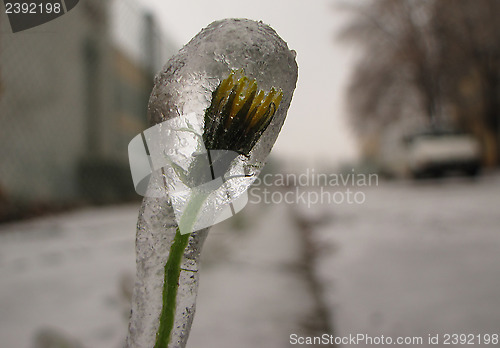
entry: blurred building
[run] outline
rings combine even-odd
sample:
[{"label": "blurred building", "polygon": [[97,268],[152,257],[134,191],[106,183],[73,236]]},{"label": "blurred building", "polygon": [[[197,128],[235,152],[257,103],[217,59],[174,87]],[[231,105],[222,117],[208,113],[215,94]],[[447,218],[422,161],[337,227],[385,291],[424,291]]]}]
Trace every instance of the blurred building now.
[{"label": "blurred building", "polygon": [[153,17],[132,0],[118,0],[110,1],[86,0],[79,3],[75,8],[59,18],[38,27],[13,34],[5,14],[1,14],[0,55],[0,209],[0,217],[5,214],[6,207],[35,204],[60,204],[78,201],[109,202],[134,195],[128,164],[127,145],[131,138],[146,128],[146,108],[153,81],[153,76],[177,49],[160,31]]}]

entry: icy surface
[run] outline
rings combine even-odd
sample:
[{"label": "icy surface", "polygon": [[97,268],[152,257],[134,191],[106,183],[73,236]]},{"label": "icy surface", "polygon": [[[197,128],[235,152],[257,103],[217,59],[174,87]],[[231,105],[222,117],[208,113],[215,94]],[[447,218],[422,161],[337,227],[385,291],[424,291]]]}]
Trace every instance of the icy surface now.
[{"label": "icy surface", "polygon": [[[149,128],[143,133],[150,154],[148,159],[143,143],[142,134],[137,135],[129,145],[129,152],[132,174],[137,193],[145,197],[170,198],[181,234],[189,233],[211,226],[232,216],[244,207],[248,199],[241,197],[256,178],[257,170],[261,167],[256,164],[251,166],[246,165],[248,159],[234,151],[224,150],[207,150],[203,141],[203,125],[199,123],[199,119],[196,114],[192,113],[181,117],[175,117]],[[194,196],[200,198],[196,220],[187,226],[179,223]],[[161,175],[164,181],[154,185],[146,186],[151,176],[151,169]]]},{"label": "icy surface", "polygon": [[150,150],[153,167],[157,163],[173,162],[171,166],[162,166],[166,183],[160,183],[160,188],[150,189],[150,194],[164,193],[161,187],[167,184],[177,220],[183,215],[194,188],[187,184],[182,176],[191,168],[199,155],[207,152],[201,140],[205,111],[211,103],[212,93],[219,84],[232,70],[242,70],[247,78],[256,79],[259,90],[281,89],[284,95],[271,124],[248,157],[240,155],[232,164],[219,189],[213,190],[200,210],[200,214],[194,230],[209,226],[216,222],[213,218],[222,212],[223,208],[243,194],[255,179],[275,141],[283,124],[290,103],[297,79],[297,66],[295,60],[295,52],[290,51],[284,41],[269,27],[263,23],[240,19],[217,21],[203,30],[166,64],[163,70],[156,78],[149,106],[150,122],[158,124],[144,132]]},{"label": "icy surface", "polygon": [[[242,194],[258,174],[280,131],[290,104],[297,79],[297,66],[294,54],[272,28],[262,23],[243,19],[229,19],[212,23],[197,35],[172,58],[168,62],[156,78],[148,109],[151,125],[158,124],[174,118],[195,115],[203,125],[205,111],[210,104],[213,92],[222,80],[228,76],[231,70],[242,69],[247,77],[256,79],[260,89],[268,90],[274,87],[283,90],[283,98],[272,122],[248,156],[238,156],[232,163],[229,173],[234,172],[239,168],[248,174],[248,178],[237,178],[225,181],[223,189],[209,198],[202,212],[210,207],[214,209],[227,199],[228,192],[234,197]],[[128,342],[129,347],[153,347],[162,305],[163,271],[176,230],[176,214],[168,197],[158,198],[146,198],[143,202],[137,226],[137,270],[138,278],[134,291]],[[198,258],[207,230],[202,230],[191,235],[188,248],[185,253],[182,268],[190,270],[181,272],[175,319],[175,325],[170,346],[183,346],[187,338],[194,315],[197,284]],[[153,172],[148,188],[149,192],[160,192],[179,175],[177,171]],[[184,159],[192,158],[197,146],[190,146],[192,153],[182,153]],[[186,168],[191,165],[180,158],[179,167]],[[182,198],[187,201],[190,196]]]},{"label": "icy surface", "polygon": [[[500,319],[500,253],[500,244],[498,207],[500,203],[500,172],[493,176],[480,178],[475,182],[455,180],[417,184],[384,183],[365,191],[367,200],[364,205],[327,205],[302,208],[303,213],[332,216],[327,223],[312,232],[322,248],[318,252],[317,274],[324,286],[324,293],[337,334],[362,333],[373,335],[426,335],[433,333],[467,332],[476,334],[497,332]],[[126,316],[128,303],[122,296],[123,275],[134,272],[134,230],[138,205],[107,208],[100,207],[21,223],[0,225],[0,347],[34,348],[33,339],[43,328],[56,329],[72,340],[78,340],[84,348],[122,348],[126,333]],[[307,334],[300,330],[300,323],[309,319],[311,297],[303,280],[300,261],[301,245],[287,205],[250,205],[234,219],[215,226],[204,246],[200,287],[197,303],[198,311],[187,347],[225,348],[288,347],[290,333]],[[450,345],[424,345],[420,347],[446,347]]]},{"label": "icy surface", "polygon": [[122,348],[126,333],[126,321],[130,311],[128,284],[134,269],[134,228],[139,204],[128,206],[86,209],[75,212],[18,223],[0,225],[0,342],[0,347],[31,348],[40,347],[33,342],[39,337],[55,331],[58,336],[66,336],[68,341],[79,341],[80,345],[72,345],[67,347],[102,348]]}]

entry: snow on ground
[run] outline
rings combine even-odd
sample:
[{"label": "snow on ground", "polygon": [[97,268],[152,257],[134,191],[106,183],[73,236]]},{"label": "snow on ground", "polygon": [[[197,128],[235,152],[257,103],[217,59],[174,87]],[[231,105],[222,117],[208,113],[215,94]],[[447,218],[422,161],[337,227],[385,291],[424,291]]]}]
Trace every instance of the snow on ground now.
[{"label": "snow on ground", "polygon": [[[249,205],[236,217],[212,228],[203,251],[198,306],[188,346],[193,348],[256,347],[290,347],[289,334],[306,335],[314,306],[309,287],[300,271],[303,254],[295,214],[328,217],[323,225],[315,225],[310,235],[319,247],[315,262],[316,275],[322,287],[321,291],[337,335],[358,334],[425,337],[437,333],[499,333],[500,311],[500,232],[499,228],[500,176],[491,175],[472,181],[458,179],[418,183],[400,182],[392,183],[380,182],[379,186],[362,189],[367,201],[359,205],[317,205],[313,207],[277,205]],[[126,333],[128,312],[127,293],[131,275],[135,274],[134,238],[138,204],[118,207],[87,209],[57,216],[0,226],[0,348],[32,348],[35,335],[43,329],[53,329],[89,348],[122,348]]]},{"label": "snow on ground", "polygon": [[430,335],[441,334],[440,344],[444,343],[444,334],[500,334],[500,209],[500,176],[485,176],[476,181],[456,179],[418,183],[381,184],[366,191],[366,202],[358,206],[338,206],[335,210],[335,222],[317,231],[317,240],[337,247],[337,252],[320,255],[317,271],[324,284],[325,292],[338,335],[365,334],[373,336],[413,336],[426,338]]},{"label": "snow on ground", "polygon": [[124,309],[128,307],[120,293],[120,282],[127,273],[135,272],[134,237],[138,206],[92,209],[20,223],[5,225],[0,228],[0,346],[7,348],[32,348],[34,336],[42,330],[54,329],[83,343],[86,348],[111,347],[120,347],[126,332],[126,325]]},{"label": "snow on ground", "polygon": [[[124,207],[98,208],[27,222],[5,225],[0,230],[0,347],[32,348],[34,339],[41,329],[52,329],[88,348],[122,347],[126,333],[129,307],[123,294],[129,276],[135,274],[134,239],[138,205]],[[290,332],[301,332],[302,319],[311,312],[311,302],[304,285],[296,270],[299,244],[287,217],[288,211],[284,206],[269,210],[254,206],[246,208],[254,213],[244,213],[213,228],[210,233],[203,251],[201,280],[197,312],[188,347],[286,347]]]},{"label": "snow on ground", "polygon": [[236,229],[231,221],[217,226],[210,232],[203,250],[201,276],[196,315],[187,347],[212,347],[216,348],[251,347],[271,348],[288,347],[290,333],[304,334],[303,324],[312,311],[312,300],[298,270],[301,253],[296,231],[289,218],[289,211],[286,206],[280,205],[273,208],[254,211],[260,207],[246,206],[247,212],[240,217],[247,228]]}]

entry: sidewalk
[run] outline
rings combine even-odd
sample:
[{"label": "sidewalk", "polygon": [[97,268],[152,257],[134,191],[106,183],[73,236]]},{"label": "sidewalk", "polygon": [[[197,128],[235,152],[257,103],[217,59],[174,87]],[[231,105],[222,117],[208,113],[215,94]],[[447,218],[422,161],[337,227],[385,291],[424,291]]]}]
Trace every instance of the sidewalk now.
[{"label": "sidewalk", "polygon": [[55,330],[60,334],[80,342],[87,348],[121,347],[127,329],[124,310],[128,308],[121,292],[121,284],[128,274],[135,274],[134,237],[138,205],[120,207],[91,209],[24,222],[0,226],[0,346],[7,348],[32,348],[35,335],[43,334]]},{"label": "sidewalk", "polygon": [[[423,337],[423,347],[444,347],[445,334],[466,334],[469,342],[479,343],[477,335],[500,335],[500,176],[480,177],[477,181],[456,179],[435,182],[411,183],[383,183],[366,191],[366,203],[356,206],[337,206],[333,212],[335,223],[317,229],[315,233],[318,243],[335,248],[335,252],[320,253],[316,271],[324,286],[326,301],[339,336],[362,334],[373,336],[408,337]],[[428,336],[439,334],[439,345],[428,344]]]},{"label": "sidewalk", "polygon": [[[325,333],[343,336],[362,334],[378,337],[423,337],[422,347],[431,347],[425,340],[431,335],[441,334],[438,347],[443,345],[444,334],[499,334],[500,310],[500,235],[499,231],[500,179],[499,175],[481,178],[476,182],[453,180],[440,183],[383,183],[365,190],[366,202],[360,205],[318,205],[310,209],[304,206],[270,205],[248,205],[239,215],[212,228],[203,249],[197,312],[187,347],[220,348],[273,348],[290,347],[290,335],[308,336]],[[129,309],[128,298],[135,269],[134,239],[138,205],[91,209],[33,221],[0,226],[0,344],[2,348],[33,348],[34,336],[42,330],[55,329],[63,335],[81,343],[84,348],[121,348],[126,335]]]},{"label": "sidewalk", "polygon": [[[214,227],[207,239],[202,256],[202,269],[196,315],[187,347],[248,348],[258,347],[269,348],[289,347],[289,336],[293,333],[304,335],[307,330],[305,326],[313,313],[313,302],[301,273],[301,246],[295,226],[290,220],[289,209],[285,206],[268,207],[262,206],[247,206],[243,214]],[[233,226],[240,223],[249,228],[238,230]]]},{"label": "sidewalk", "polygon": [[[122,348],[126,333],[129,309],[127,299],[132,277],[135,273],[135,228],[138,205],[123,207],[92,209],[26,222],[4,225],[0,229],[0,342],[2,347],[33,348],[34,336],[51,330],[87,348]],[[288,347],[289,335],[293,333],[304,334],[304,323],[312,314],[312,301],[300,273],[300,247],[297,234],[290,222],[288,207],[248,206],[245,213],[212,228],[203,249],[201,279],[196,315],[187,347]]]}]

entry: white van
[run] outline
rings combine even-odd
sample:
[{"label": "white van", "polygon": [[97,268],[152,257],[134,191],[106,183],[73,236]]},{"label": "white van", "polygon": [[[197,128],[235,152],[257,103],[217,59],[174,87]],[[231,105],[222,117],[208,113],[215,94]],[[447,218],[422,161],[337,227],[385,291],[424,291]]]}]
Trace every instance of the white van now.
[{"label": "white van", "polygon": [[481,149],[478,139],[472,135],[464,132],[444,131],[435,131],[430,131],[413,134],[405,138],[407,154],[407,164],[410,172],[414,178],[429,177],[436,177],[455,172],[460,172],[472,176],[477,175],[480,169],[481,161]]}]

